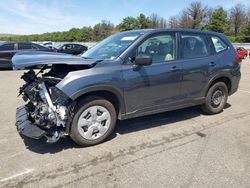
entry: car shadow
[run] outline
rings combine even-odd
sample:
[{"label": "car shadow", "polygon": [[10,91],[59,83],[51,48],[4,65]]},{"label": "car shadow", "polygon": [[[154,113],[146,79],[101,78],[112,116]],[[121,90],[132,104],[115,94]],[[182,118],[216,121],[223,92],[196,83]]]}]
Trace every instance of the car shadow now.
[{"label": "car shadow", "polygon": [[[183,121],[197,117],[203,115],[207,114],[203,114],[199,107],[195,106],[196,107],[191,107],[183,109],[172,111],[141,117],[130,119],[128,120],[118,121],[115,129],[113,133],[111,134],[106,142],[110,141],[120,134],[120,135],[129,134],[129,133],[149,129],[154,128],[160,126],[174,126],[173,123]],[[82,148],[75,143],[68,137],[61,139],[57,142],[53,144],[46,143],[46,139],[42,138],[38,140],[32,139],[22,136],[21,136],[26,147],[30,151],[42,154],[49,153],[53,154],[61,151],[73,148]],[[229,108],[232,106],[227,103],[225,109]]]}]

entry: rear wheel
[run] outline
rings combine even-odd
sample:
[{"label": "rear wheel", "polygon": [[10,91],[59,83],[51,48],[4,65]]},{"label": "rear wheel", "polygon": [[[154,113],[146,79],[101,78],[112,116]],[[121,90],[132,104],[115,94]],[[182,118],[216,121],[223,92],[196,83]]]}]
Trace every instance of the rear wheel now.
[{"label": "rear wheel", "polygon": [[227,101],[228,95],[228,89],[225,83],[223,82],[218,82],[216,83],[210,87],[207,93],[205,101],[205,104],[202,105],[201,108],[205,113],[210,114],[216,114],[222,112],[224,108]]},{"label": "rear wheel", "polygon": [[71,126],[71,131],[70,135],[73,140],[78,144],[82,146],[88,146],[98,144],[105,140],[112,132],[115,126],[116,122],[116,112],[114,106],[108,100],[97,97],[93,97],[85,99],[79,102],[75,109],[75,114]]}]

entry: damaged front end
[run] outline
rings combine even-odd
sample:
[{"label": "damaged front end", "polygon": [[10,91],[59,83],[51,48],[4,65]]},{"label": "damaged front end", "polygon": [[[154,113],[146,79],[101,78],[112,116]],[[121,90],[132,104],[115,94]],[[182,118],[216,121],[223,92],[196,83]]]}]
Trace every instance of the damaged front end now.
[{"label": "damaged front end", "polygon": [[47,137],[47,142],[51,143],[56,142],[59,138],[67,135],[67,125],[69,118],[69,110],[72,103],[71,99],[69,98],[54,85],[61,81],[61,78],[53,77],[46,74],[39,78],[32,69],[27,72],[21,77],[26,83],[20,88],[20,93],[23,97],[24,101],[27,101],[27,105],[17,108],[16,118],[17,117],[16,125],[19,132],[20,133],[25,136],[37,139],[41,138],[43,136]]},{"label": "damaged front end", "polygon": [[[26,82],[20,89],[19,95],[22,95],[23,99],[26,103],[24,106],[17,108],[16,115],[16,125],[17,129],[20,134],[31,138],[38,139],[44,136],[47,138],[47,142],[51,143],[55,142],[60,138],[69,134],[69,126],[71,122],[71,112],[74,106],[74,101],[73,101],[59,89],[55,86],[67,76],[69,72],[92,68],[92,67],[96,65],[97,60],[87,60],[80,57],[54,53],[28,52],[20,53],[14,56],[12,60],[14,69],[22,69],[27,68],[31,69],[20,78]],[[43,67],[37,74],[32,68]]]}]

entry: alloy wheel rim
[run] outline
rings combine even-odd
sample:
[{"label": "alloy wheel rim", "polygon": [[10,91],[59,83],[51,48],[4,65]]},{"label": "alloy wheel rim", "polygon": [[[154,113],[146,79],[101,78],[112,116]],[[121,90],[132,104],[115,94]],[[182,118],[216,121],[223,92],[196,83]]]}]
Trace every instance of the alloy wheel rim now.
[{"label": "alloy wheel rim", "polygon": [[96,105],[97,106],[93,106],[89,107],[83,111],[78,120],[78,130],[81,136],[85,139],[90,140],[94,140],[99,138],[105,134],[108,130],[110,126],[111,122],[111,116],[109,112],[105,107]]}]

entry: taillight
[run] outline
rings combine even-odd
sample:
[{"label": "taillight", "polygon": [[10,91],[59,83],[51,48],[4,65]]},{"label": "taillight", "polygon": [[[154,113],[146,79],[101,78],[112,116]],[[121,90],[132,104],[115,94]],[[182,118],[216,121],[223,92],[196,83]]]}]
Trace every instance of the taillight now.
[{"label": "taillight", "polygon": [[239,63],[243,62],[242,61],[243,58],[244,60],[244,57],[239,54],[237,54],[235,58],[235,60]]}]

